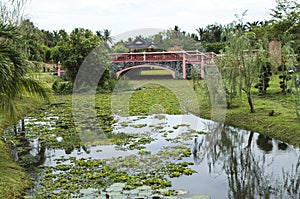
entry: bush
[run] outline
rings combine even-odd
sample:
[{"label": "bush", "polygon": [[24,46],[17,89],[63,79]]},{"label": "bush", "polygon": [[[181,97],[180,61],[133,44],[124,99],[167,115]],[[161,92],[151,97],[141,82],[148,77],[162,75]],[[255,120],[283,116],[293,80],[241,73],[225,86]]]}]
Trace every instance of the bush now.
[{"label": "bush", "polygon": [[117,82],[117,78],[113,73],[112,75],[108,69],[106,69],[103,74],[98,83],[98,88],[96,89],[100,92],[105,92],[109,91],[109,92],[113,90]]},{"label": "bush", "polygon": [[52,88],[55,93],[60,94],[71,94],[73,90],[73,83],[68,81],[68,82],[61,80],[63,79],[58,79],[52,84]]},{"label": "bush", "polygon": [[219,54],[221,50],[225,48],[226,45],[225,42],[217,42],[213,43],[205,43],[203,46],[207,52],[214,52],[218,54],[218,52]]},{"label": "bush", "polygon": [[260,91],[258,92],[262,95],[265,95],[269,86],[270,77],[272,76],[272,71],[271,73],[272,67],[271,63],[267,62],[264,62],[260,68],[260,73],[258,77],[259,77],[259,82],[254,86]]},{"label": "bush", "polygon": [[286,71],[287,69],[288,68],[284,65],[279,65],[281,66],[278,66],[277,70],[280,71]]}]

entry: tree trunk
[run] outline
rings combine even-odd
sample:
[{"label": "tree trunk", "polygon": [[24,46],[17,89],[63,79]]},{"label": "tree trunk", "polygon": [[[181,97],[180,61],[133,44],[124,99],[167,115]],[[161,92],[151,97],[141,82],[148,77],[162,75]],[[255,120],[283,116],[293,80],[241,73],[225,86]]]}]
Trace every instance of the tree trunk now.
[{"label": "tree trunk", "polygon": [[25,123],[24,119],[21,119],[21,131],[24,132],[25,132]]},{"label": "tree trunk", "polygon": [[253,138],[254,132],[251,131],[248,139],[248,143],[247,147],[249,148],[251,145]]},{"label": "tree trunk", "polygon": [[252,100],[252,99],[251,95],[247,94],[248,103],[250,107],[250,112],[253,113],[255,112],[254,107]]},{"label": "tree trunk", "polygon": [[227,109],[231,109],[232,108],[231,104],[232,103],[227,101]]}]

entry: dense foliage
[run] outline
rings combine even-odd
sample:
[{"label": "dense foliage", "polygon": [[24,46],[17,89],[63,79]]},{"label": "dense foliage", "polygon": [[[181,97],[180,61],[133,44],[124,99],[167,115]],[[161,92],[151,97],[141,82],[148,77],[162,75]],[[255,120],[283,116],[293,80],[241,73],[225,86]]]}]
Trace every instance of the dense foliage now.
[{"label": "dense foliage", "polygon": [[20,29],[14,25],[5,23],[0,21],[0,113],[5,114],[9,119],[14,119],[16,111],[14,100],[28,94],[43,97],[41,98],[47,99],[47,92],[44,86],[38,81],[31,78],[27,76],[27,73],[29,65],[24,54],[20,51],[19,47],[23,42],[20,33]]},{"label": "dense foliage", "polygon": [[267,93],[267,89],[269,86],[270,78],[272,75],[272,67],[270,63],[271,62],[265,62],[267,63],[262,63],[260,69],[259,68],[259,73],[258,78],[259,76],[259,82],[255,85],[255,89],[256,88],[259,90],[260,94],[265,95]]},{"label": "dense foliage", "polygon": [[71,33],[58,43],[59,53],[61,55],[59,59],[60,59],[61,63],[65,66],[67,70],[67,74],[70,79],[70,80],[74,81],[76,77],[78,71],[83,61],[93,49],[101,43],[101,42],[100,38],[96,35],[92,33],[92,31],[81,28],[75,28]]}]

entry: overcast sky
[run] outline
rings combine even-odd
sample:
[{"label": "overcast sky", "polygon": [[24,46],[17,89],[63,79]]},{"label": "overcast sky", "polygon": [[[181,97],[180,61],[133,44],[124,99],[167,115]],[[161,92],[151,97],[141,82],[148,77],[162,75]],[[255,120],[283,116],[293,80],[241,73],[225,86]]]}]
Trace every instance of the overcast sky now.
[{"label": "overcast sky", "polygon": [[31,19],[40,29],[51,30],[49,31],[63,29],[69,32],[77,27],[81,27],[90,29],[94,31],[98,30],[107,29],[111,30],[113,36],[129,31],[142,28],[153,28],[168,29],[178,25],[181,29],[191,33],[196,32],[195,29],[199,27],[204,27],[209,24],[217,23],[225,25],[236,19],[235,14],[241,15],[246,9],[248,11],[244,21],[261,21],[270,18],[270,10],[276,6],[275,0],[183,0],[31,0],[27,6],[25,12],[27,17]]}]

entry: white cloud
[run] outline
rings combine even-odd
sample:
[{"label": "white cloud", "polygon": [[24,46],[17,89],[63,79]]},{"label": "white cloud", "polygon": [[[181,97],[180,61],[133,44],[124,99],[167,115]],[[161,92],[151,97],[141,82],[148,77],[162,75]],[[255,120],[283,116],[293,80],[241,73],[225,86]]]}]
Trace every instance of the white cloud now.
[{"label": "white cloud", "polygon": [[106,8],[111,9],[115,7],[125,6],[130,5],[141,5],[148,1],[144,0],[125,0],[127,1],[121,0],[109,0],[111,1],[103,0],[80,0],[76,1],[82,6],[89,6],[100,8]]},{"label": "white cloud", "polygon": [[76,27],[82,27],[97,30],[107,28],[111,30],[113,34],[117,34],[135,29],[144,28],[160,28],[165,29],[172,28],[176,25],[189,32],[193,32],[197,27],[204,27],[209,24],[216,23],[226,24],[231,22],[235,19],[234,14],[241,14],[243,11],[248,10],[248,14],[245,18],[246,21],[262,20],[268,18],[270,9],[275,7],[275,0],[232,0],[228,1],[220,0],[198,1],[192,0],[125,0],[63,0],[32,0],[27,10],[29,16],[40,28],[52,30],[65,29],[69,32]]}]

